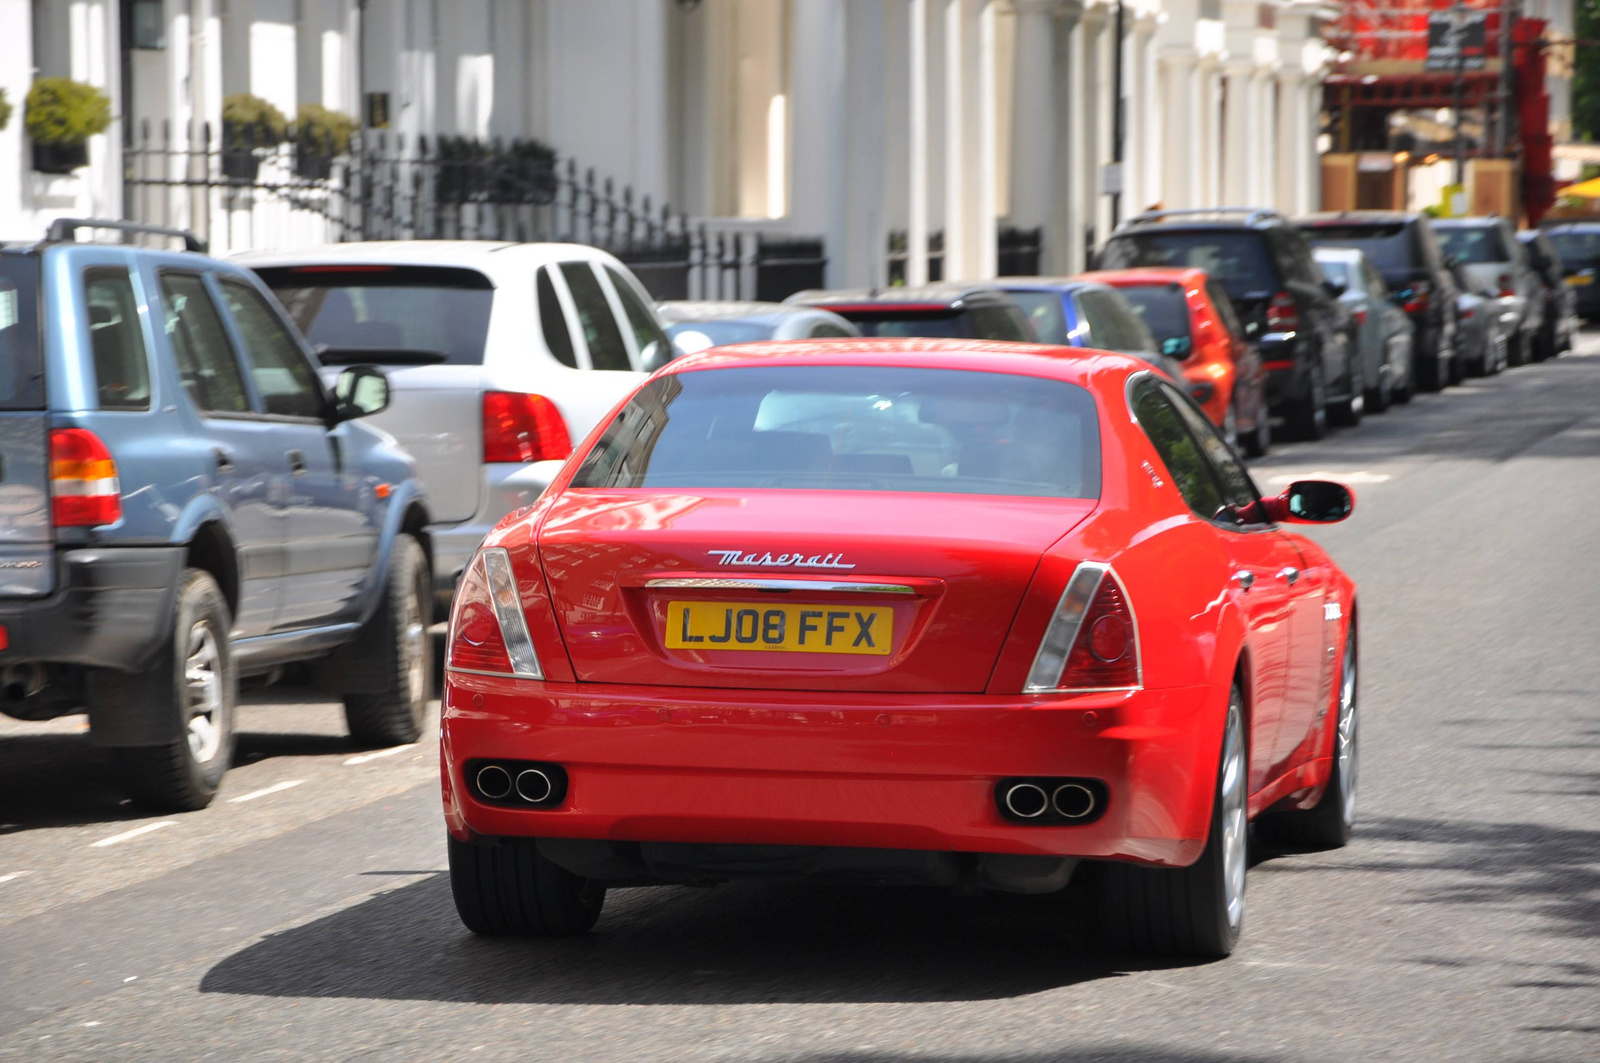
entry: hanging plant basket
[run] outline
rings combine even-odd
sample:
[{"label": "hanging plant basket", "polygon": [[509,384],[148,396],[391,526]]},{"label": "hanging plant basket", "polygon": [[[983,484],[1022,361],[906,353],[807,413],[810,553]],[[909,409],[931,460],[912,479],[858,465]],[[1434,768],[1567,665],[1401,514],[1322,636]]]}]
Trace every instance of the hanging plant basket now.
[{"label": "hanging plant basket", "polygon": [[64,78],[46,77],[34,81],[26,98],[24,124],[33,146],[33,163],[35,170],[46,173],[67,174],[88,164],[88,139],[105,131],[110,123],[110,102],[107,96],[91,85]]},{"label": "hanging plant basket", "polygon": [[70,174],[88,164],[88,146],[86,142],[70,144],[35,141],[32,144],[33,169],[38,172],[49,174]]},{"label": "hanging plant basket", "polygon": [[257,179],[262,160],[253,150],[241,148],[228,148],[223,150],[221,156],[222,174],[232,180],[253,183]]}]

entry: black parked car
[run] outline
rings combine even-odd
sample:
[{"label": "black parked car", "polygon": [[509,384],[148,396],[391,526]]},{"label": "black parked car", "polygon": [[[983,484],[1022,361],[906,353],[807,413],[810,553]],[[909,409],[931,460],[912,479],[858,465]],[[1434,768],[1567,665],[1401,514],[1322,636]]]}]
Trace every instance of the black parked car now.
[{"label": "black parked car", "polygon": [[1396,303],[1404,309],[1414,325],[1414,371],[1418,388],[1433,391],[1460,377],[1460,351],[1457,280],[1429,220],[1422,214],[1380,211],[1313,214],[1299,221],[1299,227],[1313,245],[1359,248],[1379,270]]},{"label": "black parked car", "polygon": [[1560,260],[1565,283],[1573,295],[1575,312],[1585,323],[1600,320],[1600,276],[1600,222],[1575,222],[1551,225],[1544,232]]},{"label": "black parked car", "polygon": [[1534,338],[1534,357],[1542,361],[1571,349],[1572,335],[1576,327],[1573,295],[1566,282],[1561,256],[1548,236],[1540,230],[1522,230],[1517,233],[1517,239],[1524,247],[1530,263],[1540,280],[1540,294],[1543,304],[1542,324]]},{"label": "black parked car", "polygon": [[1337,300],[1341,289],[1327,280],[1313,259],[1307,241],[1289,221],[1273,211],[1261,209],[1208,209],[1146,212],[1129,220],[1112,234],[1098,256],[1097,269],[1166,266],[1201,268],[1221,283],[1245,329],[1246,338],[1259,346],[1267,378],[1267,397],[1272,413],[1284,416],[1290,430],[1304,438],[1318,439],[1325,433],[1330,411],[1343,422],[1360,417],[1365,387],[1358,360],[1350,358],[1352,321]]},{"label": "black parked car", "polygon": [[943,337],[1038,342],[1038,337],[1022,310],[1005,292],[994,286],[947,283],[913,287],[897,287],[869,290],[805,290],[787,297],[785,303],[825,309],[854,323],[863,336]]}]

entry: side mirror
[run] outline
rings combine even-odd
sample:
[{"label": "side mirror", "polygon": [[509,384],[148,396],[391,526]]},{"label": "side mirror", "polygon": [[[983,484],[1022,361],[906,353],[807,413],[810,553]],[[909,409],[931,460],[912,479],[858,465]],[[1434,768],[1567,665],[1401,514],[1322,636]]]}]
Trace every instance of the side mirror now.
[{"label": "side mirror", "polygon": [[333,388],[333,424],[376,414],[387,408],[390,402],[390,384],[383,370],[374,365],[362,364],[347,367],[338,375]]},{"label": "side mirror", "polygon": [[1332,481],[1305,480],[1293,482],[1277,497],[1264,500],[1269,519],[1282,523],[1335,523],[1345,520],[1353,510],[1355,502],[1353,493],[1343,485]]},{"label": "side mirror", "polygon": [[651,342],[640,352],[642,372],[652,373],[668,364],[678,352],[674,348],[672,342],[658,339]]},{"label": "side mirror", "polygon": [[1345,280],[1339,279],[1324,279],[1323,286],[1326,292],[1332,297],[1336,299],[1342,296],[1348,289],[1348,284]]}]

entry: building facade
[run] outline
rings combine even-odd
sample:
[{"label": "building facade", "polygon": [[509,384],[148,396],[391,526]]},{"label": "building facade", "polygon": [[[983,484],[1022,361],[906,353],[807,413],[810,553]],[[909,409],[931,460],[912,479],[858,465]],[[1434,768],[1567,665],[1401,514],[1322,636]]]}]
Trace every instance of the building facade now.
[{"label": "building facade", "polygon": [[[353,116],[363,127],[357,143],[403,152],[451,138],[485,144],[533,138],[636,203],[667,204],[720,232],[821,238],[830,286],[997,275],[1007,239],[1027,246],[1041,272],[1078,271],[1117,220],[1149,207],[1262,206],[1300,213],[1317,205],[1317,110],[1328,54],[1318,35],[1319,3],[1289,0],[1093,0],[0,0],[0,82],[18,111],[0,137],[0,236],[37,235],[51,217],[71,214],[193,224],[203,207],[216,251],[349,237],[295,196],[265,192],[212,204],[216,189],[196,187],[196,167],[212,172],[224,96],[250,92],[290,116],[310,102]],[[69,175],[35,173],[19,106],[35,75],[88,80],[112,97],[113,126],[91,141],[88,166]],[[267,164],[261,184],[295,184]],[[128,183],[154,166],[164,184]]]}]

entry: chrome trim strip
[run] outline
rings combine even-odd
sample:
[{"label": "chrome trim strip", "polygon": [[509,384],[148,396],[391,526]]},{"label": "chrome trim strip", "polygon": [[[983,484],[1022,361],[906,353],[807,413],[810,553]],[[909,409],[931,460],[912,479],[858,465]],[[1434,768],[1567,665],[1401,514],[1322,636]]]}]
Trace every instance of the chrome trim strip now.
[{"label": "chrome trim strip", "polygon": [[665,588],[688,589],[783,591],[805,591],[915,595],[916,589],[908,585],[887,583],[826,581],[820,580],[770,578],[733,578],[671,577],[646,580],[645,587],[650,589]]},{"label": "chrome trim strip", "polygon": [[530,677],[517,675],[512,673],[463,668],[447,665],[445,670],[456,673],[501,678],[525,679]]}]

